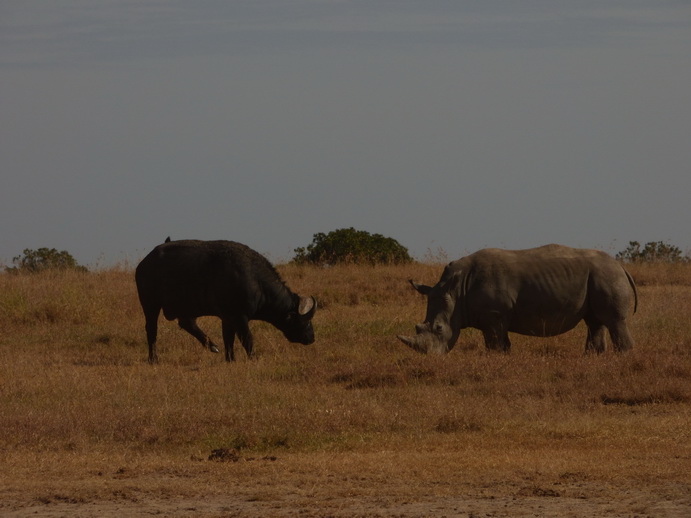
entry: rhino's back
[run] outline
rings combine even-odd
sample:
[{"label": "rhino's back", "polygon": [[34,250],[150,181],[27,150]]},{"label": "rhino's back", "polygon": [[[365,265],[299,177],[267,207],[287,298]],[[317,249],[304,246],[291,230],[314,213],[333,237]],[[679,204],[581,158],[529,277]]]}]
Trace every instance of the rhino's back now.
[{"label": "rhino's back", "polygon": [[483,249],[450,264],[447,268],[454,273],[463,270],[470,271],[475,280],[485,282],[491,285],[499,284],[504,287],[522,284],[526,282],[536,282],[555,291],[561,291],[576,281],[580,282],[584,277],[594,273],[609,274],[617,274],[622,270],[614,259],[603,252],[595,250],[573,248],[552,244],[536,248],[521,250],[509,250],[493,248]]},{"label": "rhino's back", "polygon": [[589,299],[594,296],[607,296],[606,291],[616,294],[623,288],[622,279],[626,282],[625,274],[616,261],[605,253],[596,250],[576,249],[559,245],[547,245],[537,248],[521,250],[483,249],[469,256],[463,266],[469,269],[469,278],[467,294],[469,317],[472,326],[481,328],[487,324],[483,319],[492,319],[501,316],[508,321],[510,331],[529,335],[548,336],[560,334],[573,328],[585,315],[588,310]]}]

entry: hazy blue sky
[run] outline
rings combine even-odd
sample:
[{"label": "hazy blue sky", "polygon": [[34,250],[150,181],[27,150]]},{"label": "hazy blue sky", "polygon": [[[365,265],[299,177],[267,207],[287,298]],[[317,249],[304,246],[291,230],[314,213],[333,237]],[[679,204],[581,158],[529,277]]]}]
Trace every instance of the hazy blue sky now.
[{"label": "hazy blue sky", "polygon": [[524,248],[552,242],[619,252],[631,241],[667,241],[687,251],[691,244],[691,1],[593,1],[309,0],[174,1],[0,0],[0,262],[7,264],[25,248],[53,247],[71,252],[83,265],[134,263],[166,237],[234,240],[246,243],[276,261],[291,259],[294,248],[310,244],[313,234],[350,226],[394,237],[419,259],[441,248],[452,259],[486,246]]}]

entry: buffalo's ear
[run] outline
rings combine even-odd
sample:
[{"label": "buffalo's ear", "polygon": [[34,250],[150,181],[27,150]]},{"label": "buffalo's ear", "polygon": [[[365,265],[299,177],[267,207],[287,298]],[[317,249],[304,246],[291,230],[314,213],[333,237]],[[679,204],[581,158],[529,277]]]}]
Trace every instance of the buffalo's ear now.
[{"label": "buffalo's ear", "polygon": [[311,297],[300,297],[298,308],[298,313],[301,319],[306,320],[311,320],[315,313],[317,308],[317,302],[314,297],[310,296]]},{"label": "buffalo's ear", "polygon": [[411,279],[409,279],[409,283],[411,284],[413,288],[423,295],[428,296],[432,289],[432,287],[426,285],[422,285],[417,283]]}]

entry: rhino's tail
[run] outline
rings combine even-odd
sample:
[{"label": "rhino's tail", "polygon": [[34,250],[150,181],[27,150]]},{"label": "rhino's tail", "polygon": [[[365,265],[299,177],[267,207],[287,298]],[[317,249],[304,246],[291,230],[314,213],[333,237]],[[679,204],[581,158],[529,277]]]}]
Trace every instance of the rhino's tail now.
[{"label": "rhino's tail", "polygon": [[634,314],[636,313],[638,304],[638,297],[636,285],[633,278],[627,270],[623,268],[623,269],[632,288],[634,295]]}]

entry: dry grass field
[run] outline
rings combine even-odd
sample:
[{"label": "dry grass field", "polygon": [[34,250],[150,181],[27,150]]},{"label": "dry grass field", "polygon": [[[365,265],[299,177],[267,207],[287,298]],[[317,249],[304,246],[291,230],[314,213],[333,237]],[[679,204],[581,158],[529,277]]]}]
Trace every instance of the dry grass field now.
[{"label": "dry grass field", "polygon": [[[445,357],[420,356],[396,341],[397,333],[409,333],[424,316],[425,300],[407,285],[408,277],[433,284],[443,270],[440,264],[415,264],[404,266],[346,266],[323,269],[286,265],[278,268],[293,291],[318,297],[320,308],[314,319],[317,342],[310,346],[290,344],[272,327],[253,321],[257,359],[247,360],[241,347],[235,364],[205,350],[172,322],[160,321],[158,366],[148,365],[143,320],[130,267],[87,273],[0,274],[0,516],[329,516],[395,517],[426,516],[624,516],[628,517],[691,516],[691,265],[634,265],[629,268],[639,286],[639,312],[630,320],[637,347],[628,354],[584,355],[585,326],[553,339],[514,336],[511,354],[486,353],[479,332],[464,330],[455,349]],[[200,324],[220,341],[219,321],[209,318]]]}]

